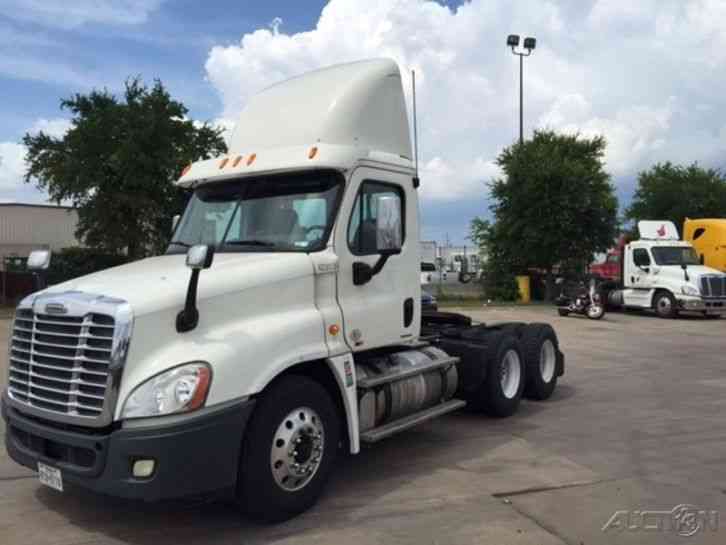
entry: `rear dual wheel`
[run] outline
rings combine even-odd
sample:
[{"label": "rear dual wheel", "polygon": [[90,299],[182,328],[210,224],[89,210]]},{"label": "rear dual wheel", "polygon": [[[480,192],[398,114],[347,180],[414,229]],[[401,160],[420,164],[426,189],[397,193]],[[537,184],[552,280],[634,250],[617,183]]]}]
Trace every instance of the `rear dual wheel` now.
[{"label": "rear dual wheel", "polygon": [[558,339],[552,327],[548,324],[541,324],[535,323],[527,326],[524,330],[520,339],[526,368],[526,382],[524,392],[525,397],[536,400],[544,400],[549,398],[554,391],[557,383],[557,365]]},{"label": "rear dual wheel", "polygon": [[497,417],[506,417],[512,415],[517,409],[521,400],[524,385],[525,371],[521,345],[514,335],[504,332],[493,332],[487,337],[486,357],[487,367],[486,378],[476,390],[467,396],[468,405],[475,410]]}]

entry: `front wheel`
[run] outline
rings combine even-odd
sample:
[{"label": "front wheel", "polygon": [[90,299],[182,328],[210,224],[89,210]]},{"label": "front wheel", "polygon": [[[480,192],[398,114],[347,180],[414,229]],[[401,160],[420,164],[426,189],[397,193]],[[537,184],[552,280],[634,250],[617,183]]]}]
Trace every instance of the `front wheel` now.
[{"label": "front wheel", "polygon": [[281,379],[264,394],[255,411],[244,440],[238,475],[237,497],[243,512],[254,519],[266,522],[284,521],[306,510],[317,501],[331,472],[337,449],[340,433],[340,424],[334,404],[326,390],[318,383],[304,376],[291,375]]},{"label": "front wheel", "polygon": [[654,303],[654,307],[657,315],[662,318],[673,318],[677,316],[677,306],[675,298],[669,292],[661,292],[656,295]]},{"label": "front wheel", "polygon": [[605,313],[604,306],[600,304],[592,304],[587,307],[586,313],[588,318],[594,320],[598,320],[602,318]]}]

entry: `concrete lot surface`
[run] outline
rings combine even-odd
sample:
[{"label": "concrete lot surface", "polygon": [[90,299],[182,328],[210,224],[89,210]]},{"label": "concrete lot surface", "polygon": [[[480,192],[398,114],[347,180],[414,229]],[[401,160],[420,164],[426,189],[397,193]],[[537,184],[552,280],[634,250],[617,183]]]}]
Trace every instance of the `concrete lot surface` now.
[{"label": "concrete lot surface", "polygon": [[[726,320],[685,319],[666,321],[646,315],[609,314],[599,323],[577,317],[559,318],[551,307],[499,308],[469,312],[477,319],[490,322],[506,320],[549,321],[555,326],[567,357],[567,372],[551,401],[523,403],[517,415],[501,421],[460,412],[392,438],[356,456],[343,458],[321,503],[310,512],[279,526],[258,526],[241,519],[230,505],[218,503],[174,503],[148,505],[116,500],[74,489],[62,494],[40,486],[34,474],[9,460],[3,449],[0,458],[0,545],[63,545],[101,543],[160,544],[274,543],[359,544],[597,544],[726,543]],[[622,529],[628,522],[621,514],[606,533],[602,529],[618,510],[669,511],[680,503],[720,512],[721,529],[706,526],[689,538],[658,528],[656,515],[648,519],[650,529]],[[0,321],[0,373],[5,381],[8,321]]]}]

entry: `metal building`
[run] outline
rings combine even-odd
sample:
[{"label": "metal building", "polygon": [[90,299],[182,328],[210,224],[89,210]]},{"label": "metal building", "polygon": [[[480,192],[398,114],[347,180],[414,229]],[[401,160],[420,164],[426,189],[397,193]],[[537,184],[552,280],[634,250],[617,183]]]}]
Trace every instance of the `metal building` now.
[{"label": "metal building", "polygon": [[49,248],[53,251],[80,245],[74,234],[78,220],[77,212],[70,207],[38,204],[0,203],[0,268],[4,267],[5,257],[11,256],[26,257],[32,249]]}]

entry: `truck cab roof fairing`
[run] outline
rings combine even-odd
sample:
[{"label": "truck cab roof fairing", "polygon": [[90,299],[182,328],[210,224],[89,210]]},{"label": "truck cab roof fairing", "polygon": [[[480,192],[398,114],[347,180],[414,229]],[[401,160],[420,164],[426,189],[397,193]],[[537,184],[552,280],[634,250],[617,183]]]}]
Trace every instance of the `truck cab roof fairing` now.
[{"label": "truck cab roof fairing", "polygon": [[242,112],[230,139],[230,153],[241,153],[279,147],[310,146],[318,143],[365,148],[411,158],[412,154],[405,102],[398,65],[390,59],[375,59],[332,66],[295,77],[269,87],[253,97]]}]

